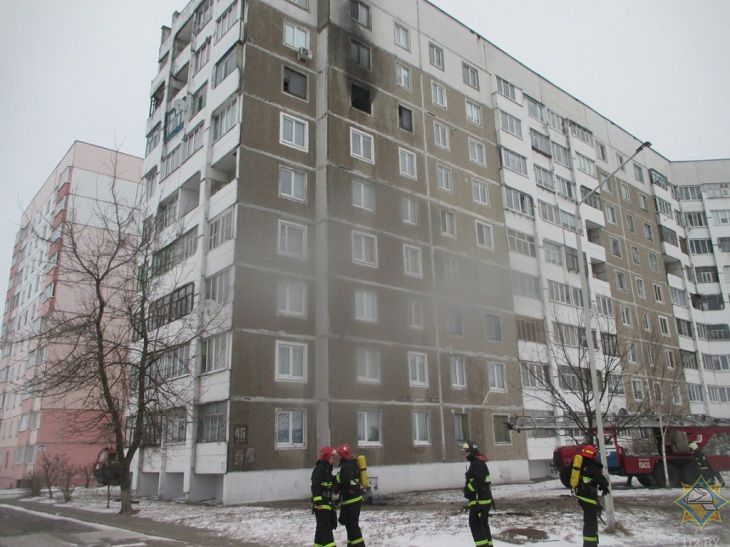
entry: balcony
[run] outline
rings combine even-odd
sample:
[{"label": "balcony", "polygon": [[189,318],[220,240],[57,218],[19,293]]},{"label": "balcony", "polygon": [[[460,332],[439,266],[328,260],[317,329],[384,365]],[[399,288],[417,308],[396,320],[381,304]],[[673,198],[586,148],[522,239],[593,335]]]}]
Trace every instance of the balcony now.
[{"label": "balcony", "polygon": [[67,209],[65,208],[58,211],[52,220],[51,225],[54,230],[60,225],[66,221]]},{"label": "balcony", "polygon": [[70,194],[70,182],[66,182],[58,189],[56,197],[56,203],[60,202],[62,200],[67,196]]}]

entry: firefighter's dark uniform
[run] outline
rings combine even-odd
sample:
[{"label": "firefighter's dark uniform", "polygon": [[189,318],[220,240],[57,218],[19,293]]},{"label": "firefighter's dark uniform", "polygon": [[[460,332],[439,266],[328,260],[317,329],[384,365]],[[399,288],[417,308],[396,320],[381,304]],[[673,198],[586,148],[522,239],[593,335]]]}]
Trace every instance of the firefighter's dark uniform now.
[{"label": "firefighter's dark uniform", "polygon": [[706,483],[711,484],[716,481],[724,487],[724,481],[721,474],[713,469],[710,463],[705,456],[701,449],[698,448],[693,451],[693,457],[699,473],[697,478],[703,477]]},{"label": "firefighter's dark uniform", "polygon": [[480,454],[470,454],[466,457],[471,462],[465,476],[464,496],[468,499],[469,517],[469,526],[476,546],[489,546],[493,545],[488,519],[489,511],[492,505],[491,478],[486,462],[486,457]]},{"label": "firefighter's dark uniform", "polygon": [[365,545],[361,530],[359,526],[359,519],[361,507],[363,500],[362,491],[360,485],[360,475],[356,459],[346,459],[343,457],[340,462],[340,468],[337,476],[340,498],[340,513],[339,522],[346,527],[348,540],[346,544],[361,546]]},{"label": "firefighter's dark uniform", "polygon": [[327,461],[319,460],[316,464],[311,477],[311,488],[313,508],[316,520],[316,529],[314,541],[314,547],[336,547],[336,543],[333,536],[333,530],[336,526],[336,512],[333,506],[332,498],[333,484],[332,465]]},{"label": "firefighter's dark uniform", "polygon": [[601,509],[598,498],[598,492],[599,488],[604,494],[609,488],[608,482],[602,472],[603,467],[602,464],[590,458],[583,458],[580,475],[579,483],[574,492],[583,511],[583,547],[593,547],[597,546],[599,542],[598,535],[598,517]]}]

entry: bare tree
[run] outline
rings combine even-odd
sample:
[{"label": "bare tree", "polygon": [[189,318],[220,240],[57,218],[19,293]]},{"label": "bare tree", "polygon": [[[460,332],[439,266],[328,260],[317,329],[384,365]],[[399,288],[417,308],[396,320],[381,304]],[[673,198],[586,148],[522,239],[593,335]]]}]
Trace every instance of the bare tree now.
[{"label": "bare tree", "polygon": [[[517,319],[520,337],[537,343],[533,352],[521,362],[522,391],[526,396],[543,402],[563,417],[563,421],[569,428],[564,432],[576,441],[595,442],[596,417],[595,413],[596,403],[606,411],[616,412],[614,400],[624,393],[623,373],[628,361],[629,341],[615,327],[612,311],[606,310],[606,314],[595,314],[591,340],[586,339],[581,310],[555,304],[551,308],[551,328],[542,320]],[[599,389],[596,400],[591,380],[588,343],[592,344],[596,352]],[[623,413],[615,415],[612,421],[618,425],[624,425],[631,417]],[[572,292],[577,305],[579,296],[577,292]]]},{"label": "bare tree", "polygon": [[51,457],[44,455],[40,462],[41,473],[43,484],[48,492],[49,498],[53,498],[53,487],[56,486],[59,480],[69,468],[69,457],[60,453],[56,453]]},{"label": "bare tree", "polygon": [[76,409],[73,420],[68,420],[77,431],[93,432],[97,443],[108,443],[110,455],[105,477],[121,487],[121,513],[132,512],[130,467],[139,449],[160,440],[164,413],[169,409],[187,405],[190,401],[191,371],[189,367],[189,346],[213,319],[193,314],[194,284],[176,287],[181,261],[195,253],[198,242],[197,229],[188,239],[183,250],[178,243],[181,230],[163,229],[181,217],[176,209],[163,211],[164,223],[153,222],[154,214],[147,214],[142,186],[119,178],[117,153],[112,155],[108,187],[81,207],[68,205],[66,218],[56,225],[49,243],[57,253],[56,282],[73,292],[73,303],[56,302],[43,319],[39,330],[30,337],[32,344],[46,349],[46,360],[31,386],[67,407]]}]

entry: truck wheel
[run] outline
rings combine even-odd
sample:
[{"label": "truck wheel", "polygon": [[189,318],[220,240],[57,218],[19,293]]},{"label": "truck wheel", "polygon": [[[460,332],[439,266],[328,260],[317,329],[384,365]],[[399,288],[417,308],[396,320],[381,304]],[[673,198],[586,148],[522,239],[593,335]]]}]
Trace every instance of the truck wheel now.
[{"label": "truck wheel", "polygon": [[560,469],[559,477],[561,482],[565,488],[571,488],[570,483],[571,467],[564,467]]},{"label": "truck wheel", "polygon": [[[666,484],[665,479],[663,463],[657,463],[652,474],[653,479],[657,487],[664,488]],[[675,465],[669,463],[667,468],[669,480],[669,485],[672,487],[676,487],[680,486],[680,479],[679,472]]]}]

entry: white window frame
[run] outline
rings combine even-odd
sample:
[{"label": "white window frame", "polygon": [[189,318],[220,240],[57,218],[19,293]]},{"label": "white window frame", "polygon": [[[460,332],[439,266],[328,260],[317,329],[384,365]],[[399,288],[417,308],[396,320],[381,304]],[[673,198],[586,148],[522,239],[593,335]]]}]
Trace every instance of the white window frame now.
[{"label": "white window frame", "polygon": [[396,63],[396,84],[408,90],[411,90],[412,84],[412,74],[411,69],[399,63]]},{"label": "white window frame", "polygon": [[[199,354],[200,370],[201,374],[206,374],[213,373],[229,369],[231,360],[231,346],[230,333],[222,332],[208,337],[200,341],[198,350]],[[204,365],[203,362],[205,356],[205,370],[203,370]]]},{"label": "white window frame", "polygon": [[401,207],[402,219],[403,223],[413,225],[418,225],[419,207],[418,201],[415,198],[403,197],[401,201]]},{"label": "white window frame", "polygon": [[[309,34],[308,30],[285,20],[283,30],[283,43],[286,47],[297,51],[301,48],[309,48]],[[291,34],[293,41],[288,41],[288,34]],[[303,35],[303,44],[300,39],[296,38],[301,38]]]},{"label": "white window frame", "polygon": [[437,187],[442,190],[449,192],[453,192],[452,173],[451,169],[441,164],[436,164],[436,171]]},{"label": "white window frame", "polygon": [[415,153],[399,146],[399,169],[400,175],[410,179],[417,180],[417,161]]},{"label": "white window frame", "polygon": [[375,191],[374,186],[370,183],[357,180],[353,180],[351,184],[351,193],[352,199],[351,203],[353,207],[370,212],[375,212]]},{"label": "white window frame", "polygon": [[[491,362],[488,364],[489,380],[489,392],[495,392],[506,393],[507,389],[506,376],[506,368],[503,363]],[[501,373],[496,373],[495,370],[501,370]]]},{"label": "white window frame", "polygon": [[[275,343],[275,380],[278,382],[290,382],[307,383],[308,373],[308,344],[296,342],[277,340]],[[295,351],[301,352],[302,364],[302,375],[294,374],[294,366],[292,360]],[[284,371],[281,370],[282,363],[280,356],[282,350],[288,350],[288,370]]]},{"label": "white window frame", "polygon": [[[280,219],[278,221],[278,228],[277,247],[279,255],[303,259],[307,258],[307,234],[308,226]],[[288,249],[287,241],[289,237],[289,230],[293,230],[300,231],[302,235],[302,252],[300,253],[293,252]]]},{"label": "white window frame", "polygon": [[[410,51],[410,29],[406,26],[395,20],[394,25],[394,41],[395,45],[402,48],[407,51]],[[405,38],[403,41],[403,36]]]},{"label": "white window frame", "polygon": [[471,162],[481,166],[487,166],[486,149],[485,145],[481,142],[469,137],[468,139],[469,159]]},{"label": "white window frame", "polygon": [[[479,220],[475,220],[475,234],[477,246],[489,250],[494,250],[494,232],[493,227],[489,224]],[[480,235],[484,239],[484,243],[480,242]],[[488,233],[488,238],[486,237],[485,233]]]},{"label": "white window frame", "polygon": [[403,243],[403,253],[404,273],[406,276],[418,278],[423,278],[422,249],[419,247]]},{"label": "white window frame", "polygon": [[451,356],[449,361],[450,365],[450,370],[451,388],[459,390],[463,390],[467,388],[467,362],[465,357],[459,356]]},{"label": "white window frame", "polygon": [[[307,199],[307,176],[306,172],[284,165],[280,165],[279,172],[279,180],[278,195],[283,198],[302,203],[306,203]],[[285,173],[288,173],[290,191],[288,194],[284,188],[284,180],[283,178]]]},{"label": "white window frame", "polygon": [[[358,446],[382,446],[382,412],[378,410],[362,410],[357,412],[357,442]],[[377,424],[377,430],[378,436],[377,440],[368,440],[368,433],[373,419]],[[361,422],[362,418],[362,432],[360,426]]]},{"label": "white window frame", "polygon": [[448,101],[446,92],[446,88],[437,82],[433,81],[431,83],[432,99],[432,103],[445,109],[448,108]]},{"label": "white window frame", "polygon": [[474,102],[469,100],[470,99],[465,99],[466,117],[467,121],[481,127],[482,125],[482,115],[481,106]]},{"label": "white window frame", "polygon": [[[412,436],[414,445],[430,445],[430,411],[414,411],[412,414],[412,424],[413,436]],[[421,427],[419,419],[421,416],[425,418],[425,423],[424,425],[425,431],[421,431]]]},{"label": "white window frame", "polygon": [[472,186],[472,200],[476,203],[483,205],[488,206],[490,202],[489,197],[489,185],[484,181],[474,179],[473,178],[471,182]]},{"label": "white window frame", "polygon": [[445,209],[441,209],[440,214],[440,229],[441,235],[447,237],[456,239],[456,218],[454,213]]},{"label": "white window frame", "polygon": [[[282,316],[306,318],[307,313],[307,292],[308,287],[306,283],[301,281],[285,280],[279,282],[277,293],[277,314]],[[301,303],[301,310],[296,309],[292,304],[300,299]],[[294,293],[299,290],[300,297]]]},{"label": "white window frame", "polygon": [[409,351],[407,355],[408,357],[409,385],[411,387],[420,387],[427,388],[429,385],[428,370],[428,357],[426,353]]},{"label": "white window frame", "polygon": [[662,336],[669,337],[671,336],[671,330],[668,318],[660,314],[658,317],[660,329]]},{"label": "white window frame", "polygon": [[[352,127],[350,129],[350,156],[357,159],[364,161],[371,164],[375,163],[374,137],[369,134]],[[370,157],[364,153],[365,148],[363,144],[369,141],[370,147]],[[355,151],[355,147],[356,139],[359,139],[360,154]]]},{"label": "white window frame", "polygon": [[[306,448],[307,430],[307,413],[305,409],[283,409],[277,408],[275,411],[275,445],[276,449],[289,449]],[[293,425],[295,413],[301,415],[302,423],[302,442],[294,442],[292,437],[293,433]],[[279,441],[279,415],[288,415],[288,441],[282,442]]]},{"label": "white window frame", "polygon": [[381,355],[379,349],[360,347],[355,348],[355,371],[357,381],[361,383],[378,384],[381,382]]},{"label": "white window frame", "polygon": [[408,316],[408,325],[410,329],[418,330],[422,330],[424,328],[423,307],[423,303],[419,300],[413,300],[409,301]]},{"label": "white window frame", "polygon": [[434,122],[434,143],[436,147],[446,150],[450,150],[450,141],[449,128],[445,124],[435,121]]},{"label": "white window frame", "polygon": [[[280,112],[280,136],[279,141],[282,145],[302,151],[308,152],[309,136],[309,131],[308,122],[284,112]],[[299,144],[296,140],[296,126],[303,126],[303,143]],[[285,133],[285,122],[291,122],[292,126],[292,140],[287,140]]]},{"label": "white window frame", "polygon": [[[377,294],[376,292],[363,289],[356,289],[354,292],[354,316],[356,320],[365,322],[374,323],[378,321],[378,309]],[[358,301],[362,304],[358,307]]]},{"label": "white window frame", "polygon": [[[378,266],[378,243],[377,236],[356,230],[351,230],[352,263],[377,268]],[[372,255],[372,260],[367,255],[368,241],[371,243]]]}]

